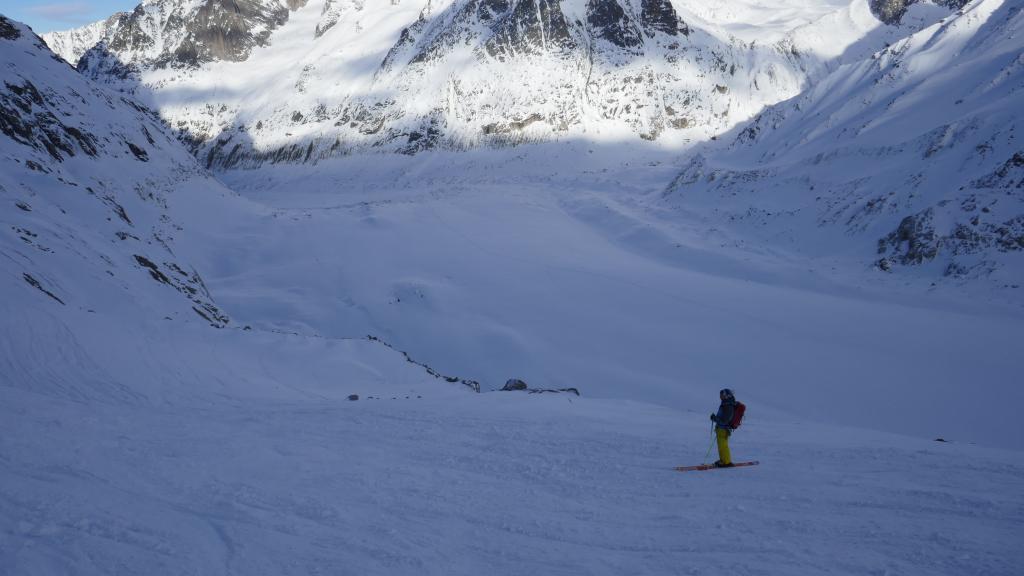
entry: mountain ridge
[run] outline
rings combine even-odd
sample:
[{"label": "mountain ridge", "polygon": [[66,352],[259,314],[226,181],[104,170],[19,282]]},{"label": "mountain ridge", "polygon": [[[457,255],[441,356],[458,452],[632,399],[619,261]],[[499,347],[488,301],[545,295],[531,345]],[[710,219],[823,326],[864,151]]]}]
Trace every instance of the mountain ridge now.
[{"label": "mountain ridge", "polygon": [[[866,0],[837,4],[785,5],[782,16],[761,14],[758,3],[738,8],[766,22],[762,34],[736,22],[733,14],[687,0],[406,0],[372,5],[361,0],[323,0],[286,4],[278,0],[249,0],[236,16],[245,22],[225,47],[218,43],[228,19],[204,20],[199,11],[217,12],[218,0],[148,0],[131,13],[133,28],[117,24],[98,39],[94,28],[45,36],[73,58],[86,76],[134,94],[156,109],[210,168],[255,167],[265,162],[313,162],[330,156],[377,151],[411,153],[438,148],[461,149],[567,138],[655,140],[671,147],[709,139],[750,118],[765,107],[798,94],[809,80],[823,74],[839,48],[861,41],[876,46],[938,18],[938,14],[924,11],[894,26],[879,23]],[[831,24],[824,17],[847,12],[845,19]]]},{"label": "mountain ridge", "polygon": [[1021,58],[1022,3],[1018,0],[984,0],[969,4],[955,14],[878,52],[870,59],[842,66],[795,99],[768,108],[737,133],[731,143],[696,152],[664,194],[667,204],[699,211],[711,220],[778,240],[788,229],[816,230],[779,243],[809,254],[841,254],[853,248],[859,259],[884,272],[927,270],[926,276],[957,282],[983,277],[1011,293],[1024,284],[1018,259],[1024,244],[1024,151],[1015,135],[1021,131],[1020,103],[1024,92],[1024,62]]}]

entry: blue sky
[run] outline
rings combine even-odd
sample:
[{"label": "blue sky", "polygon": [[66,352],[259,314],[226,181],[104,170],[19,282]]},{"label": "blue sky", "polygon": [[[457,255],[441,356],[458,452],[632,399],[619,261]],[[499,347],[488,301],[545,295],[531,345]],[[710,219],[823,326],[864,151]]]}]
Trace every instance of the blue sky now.
[{"label": "blue sky", "polygon": [[142,0],[0,0],[0,13],[13,19],[21,21],[31,26],[36,33],[43,33],[71,28],[103,19],[119,11],[127,11],[133,9]]}]

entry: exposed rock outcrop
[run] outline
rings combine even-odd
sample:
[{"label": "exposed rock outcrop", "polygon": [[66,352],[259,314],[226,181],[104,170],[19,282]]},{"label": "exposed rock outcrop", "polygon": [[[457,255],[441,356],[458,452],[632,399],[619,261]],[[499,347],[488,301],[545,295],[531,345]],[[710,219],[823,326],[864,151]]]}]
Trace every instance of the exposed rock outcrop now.
[{"label": "exposed rock outcrop", "polygon": [[531,394],[556,393],[569,393],[578,396],[580,395],[579,390],[575,388],[545,389],[530,388],[523,380],[513,378],[506,381],[505,385],[498,391],[524,391]]},{"label": "exposed rock outcrop", "polygon": [[121,12],[104,21],[80,29],[45,35],[45,39],[63,57],[74,65],[91,49],[102,43],[105,51],[115,56],[119,64],[134,70],[172,66],[195,66],[214,61],[242,61],[247,59],[253,48],[266,45],[274,31],[289,20],[289,11],[304,7],[307,0],[288,0],[287,6],[275,0],[204,0],[198,3],[179,0],[159,0],[138,5],[132,12]]}]

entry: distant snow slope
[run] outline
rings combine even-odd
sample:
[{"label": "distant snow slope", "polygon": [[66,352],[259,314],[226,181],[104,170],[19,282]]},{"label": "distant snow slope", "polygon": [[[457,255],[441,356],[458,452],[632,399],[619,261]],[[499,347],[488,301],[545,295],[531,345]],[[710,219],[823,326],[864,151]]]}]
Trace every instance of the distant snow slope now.
[{"label": "distant snow slope", "polygon": [[[224,221],[247,222],[265,217],[263,209],[244,201],[215,181],[166,130],[153,113],[115,93],[94,86],[57,57],[26,27],[0,16],[0,203],[0,317],[4,318],[0,341],[0,387],[6,395],[15,389],[65,399],[115,399],[157,404],[162,399],[195,396],[198,389],[217,397],[219,389],[240,389],[257,396],[287,386],[292,378],[321,382],[336,395],[361,392],[358,387],[335,390],[326,383],[354,377],[393,384],[408,392],[407,382],[436,382],[422,367],[407,363],[400,353],[372,341],[306,339],[276,334],[230,338],[214,352],[203,346],[210,325],[233,332],[244,327],[234,323],[204,282],[205,271],[216,267],[210,247]],[[276,357],[276,364],[253,364],[263,354]]]},{"label": "distant snow slope", "polygon": [[894,272],[903,267],[920,267],[931,282],[944,276],[954,282],[982,277],[1012,300],[1024,287],[1024,123],[1024,4],[1019,0],[982,0],[862,61],[839,68],[798,97],[764,111],[726,147],[711,147],[694,154],[667,193],[667,203],[686,213],[699,212],[709,224],[782,250],[832,262],[852,261]]},{"label": "distant snow slope", "polygon": [[209,286],[238,322],[328,336],[373,333],[448,373],[479,380],[486,391],[515,376],[544,388],[579,387],[587,397],[628,398],[674,406],[700,406],[722,386],[739,389],[763,411],[932,437],[947,436],[1003,446],[1019,446],[1024,434],[1021,421],[991,417],[992,398],[1024,402],[1015,379],[1022,369],[1015,338],[1023,319],[1019,301],[995,298],[987,285],[905,286],[902,279],[847,266],[838,270],[802,256],[762,248],[754,235],[743,245],[697,218],[651,205],[678,167],[676,155],[632,146],[589,153],[587,145],[551,144],[508,150],[364,156],[321,162],[314,171],[302,165],[227,172],[226,181],[243,196],[274,209],[274,221],[225,223],[223,239],[210,248],[223,264],[209,272]]},{"label": "distant snow slope", "polygon": [[718,5],[684,0],[406,0],[391,2],[352,0],[313,0],[290,13],[279,0],[247,0],[236,13],[226,9],[221,0],[147,0],[134,11],[84,29],[47,35],[47,40],[90,76],[140,96],[177,129],[207,166],[225,168],[284,162],[311,162],[356,151],[392,151],[411,153],[440,147],[452,149],[573,138],[610,142],[644,139],[678,146],[724,132],[770,105],[798,94],[808,81],[852,56],[870,53],[949,12],[926,2],[887,25],[879,21],[867,0],[751,1]]}]

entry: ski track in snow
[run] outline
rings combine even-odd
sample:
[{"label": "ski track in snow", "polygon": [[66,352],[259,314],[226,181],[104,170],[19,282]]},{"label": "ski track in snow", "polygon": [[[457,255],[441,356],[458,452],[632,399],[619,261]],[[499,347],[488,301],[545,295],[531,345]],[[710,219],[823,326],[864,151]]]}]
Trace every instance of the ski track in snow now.
[{"label": "ski track in snow", "polygon": [[498,392],[455,399],[365,400],[354,403],[249,403],[238,407],[125,409],[119,405],[86,405],[17,392],[2,407],[0,458],[0,564],[12,574],[207,573],[244,574],[717,574],[724,570],[749,574],[1015,574],[1024,557],[1015,543],[1024,525],[1024,463],[1018,454],[899,437],[753,419],[732,438],[736,458],[759,457],[761,467],[678,474],[670,466],[701,461],[709,436],[704,417],[641,404]]}]

